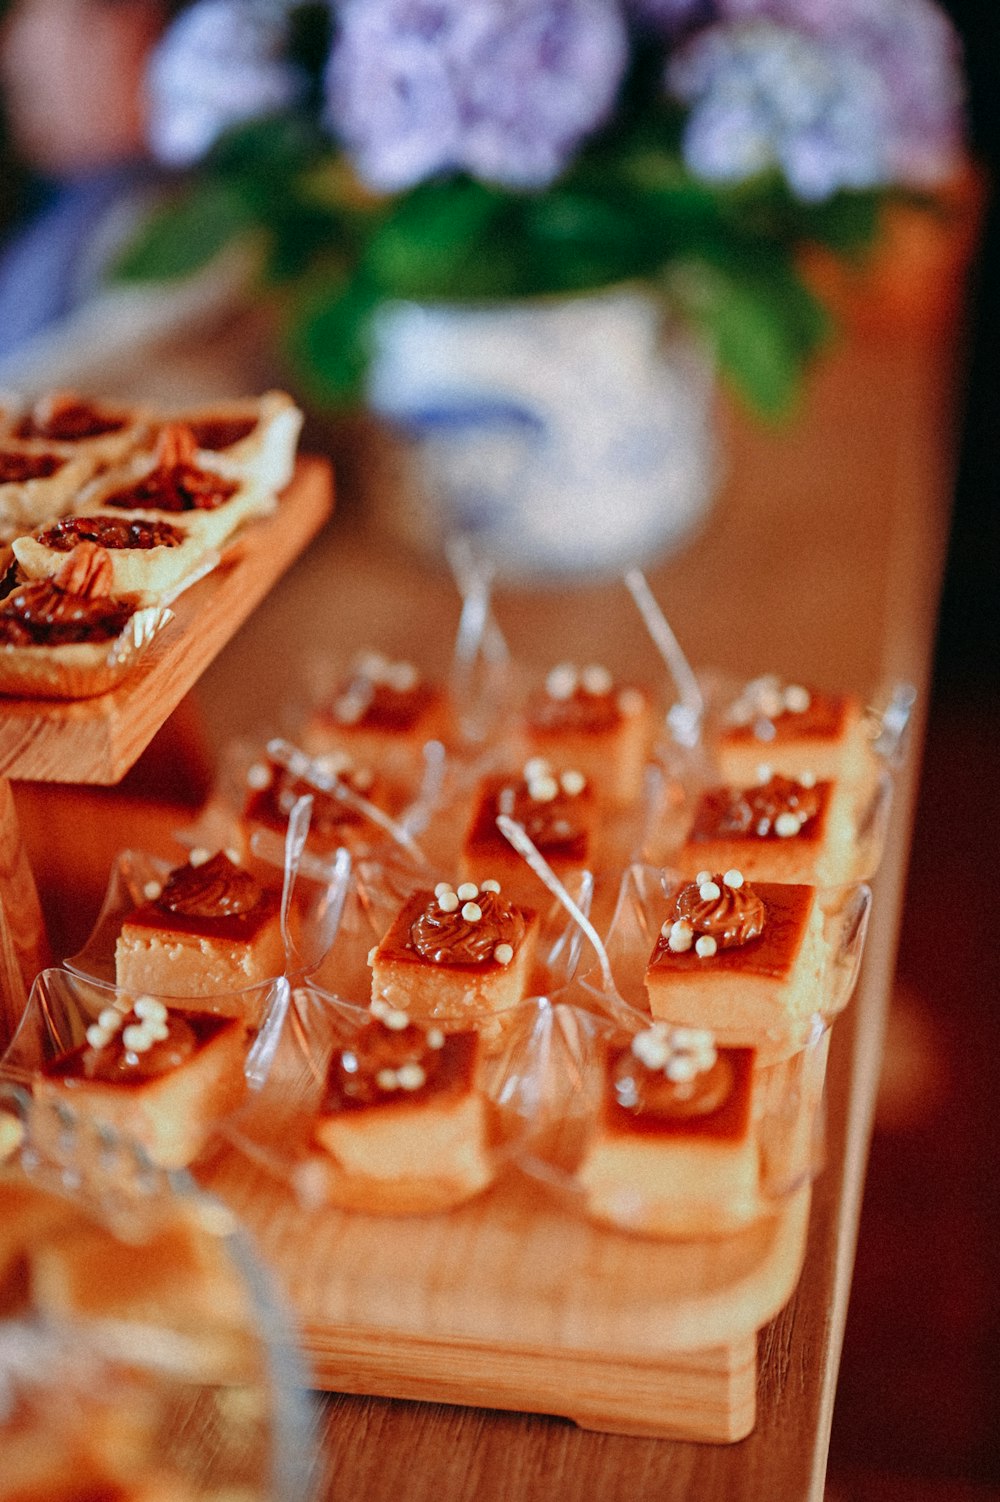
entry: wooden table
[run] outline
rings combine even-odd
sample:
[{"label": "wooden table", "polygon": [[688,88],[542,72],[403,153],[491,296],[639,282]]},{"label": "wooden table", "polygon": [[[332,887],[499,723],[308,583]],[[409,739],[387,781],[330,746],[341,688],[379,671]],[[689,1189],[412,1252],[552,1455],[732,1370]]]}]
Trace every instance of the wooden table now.
[{"label": "wooden table", "polygon": [[[922,691],[911,753],[898,793],[888,849],[877,883],[874,915],[862,980],[851,1008],[834,1030],[829,1072],[828,1163],[815,1188],[806,1264],[796,1296],[761,1336],[757,1429],[749,1439],[725,1448],[588,1433],[558,1419],[370,1398],[323,1397],[316,1426],[327,1468],[326,1499],[552,1499],[684,1498],[704,1502],[793,1502],[822,1496],[830,1425],[905,873],[922,720],[947,527],[953,465],[954,341],[933,330],[893,330],[851,340],[818,372],[798,420],[788,430],[765,431],[726,409],[728,482],[709,524],[689,547],[648,575],[692,659],[745,674],[771,670],[822,685],[872,691],[892,679],[908,679]],[[259,705],[287,702],[295,659],[372,643],[438,667],[445,664],[459,608],[446,580],[395,554],[350,511],[340,515],[202,680],[198,695],[213,740],[259,725]],[[528,661],[597,660],[638,673],[656,672],[656,659],[624,588],[612,585],[556,592],[502,592],[497,612],[515,654]],[[255,695],[241,691],[250,673]]]},{"label": "wooden table", "polygon": [[[953,472],[954,340],[933,329],[855,337],[818,372],[799,419],[787,430],[768,432],[726,409],[728,480],[710,523],[689,547],[648,575],[692,659],[746,675],[768,670],[821,685],[870,691],[901,677],[926,690]],[[758,1422],[752,1437],[734,1446],[708,1446],[585,1432],[560,1419],[387,1400],[330,1396],[318,1400],[316,1430],[325,1468],[323,1498],[446,1502],[462,1498],[607,1502],[621,1498],[797,1502],[822,1495],[831,1417],[905,873],[922,713],[918,712],[913,751],[900,784],[860,988],[848,1013],[835,1026],[830,1060],[828,1162],[815,1188],[805,1268],[795,1297],[761,1335]],[[457,622],[458,602],[446,579],[396,554],[347,506],[206,672],[197,691],[210,745],[261,726],[261,714],[287,703],[310,658],[368,643],[443,668]],[[525,661],[596,660],[642,675],[657,672],[657,660],[624,588],[609,584],[570,591],[504,592],[497,612],[514,652]]]}]

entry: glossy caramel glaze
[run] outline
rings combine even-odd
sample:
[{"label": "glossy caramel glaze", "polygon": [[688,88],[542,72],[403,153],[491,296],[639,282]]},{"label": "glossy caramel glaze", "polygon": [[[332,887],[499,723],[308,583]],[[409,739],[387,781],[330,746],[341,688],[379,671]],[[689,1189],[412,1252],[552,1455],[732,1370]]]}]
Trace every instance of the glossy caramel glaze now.
[{"label": "glossy caramel glaze", "polygon": [[356,676],[345,683],[330,706],[322,712],[321,718],[334,728],[375,730],[392,734],[406,734],[414,730],[427,715],[437,709],[441,702],[441,691],[432,685],[419,681],[411,688],[404,690]]},{"label": "glossy caramel glaze", "polygon": [[497,850],[509,857],[512,848],[495,823],[500,812],[507,814],[524,827],[529,837],[541,853],[548,858],[581,864],[587,860],[589,841],[587,818],[591,803],[587,790],[576,796],[570,796],[560,790],[554,798],[544,801],[533,799],[523,778],[496,776],[484,781],[479,802],[465,844],[468,853]]},{"label": "glossy caramel glaze", "polygon": [[[757,720],[744,724],[725,723],[720,732],[724,741],[741,744],[754,742],[760,744],[762,756],[766,756],[766,746],[797,738],[836,739],[843,734],[852,700],[846,695],[830,694],[810,691],[808,708],[796,712],[785,709],[771,717],[762,716]],[[759,733],[758,726],[763,728],[764,734]]]},{"label": "glossy caramel glaze", "polygon": [[[404,1109],[447,1094],[464,1094],[472,1088],[478,1054],[478,1038],[473,1032],[443,1033],[432,1028],[425,1029],[412,1023],[395,1031],[380,1020],[372,1020],[346,1046],[333,1054],[320,1113],[326,1115],[342,1111],[356,1111],[375,1106]],[[386,1088],[385,1073],[399,1080],[399,1071],[415,1068],[425,1077],[419,1085],[412,1079],[409,1088],[398,1083]]]},{"label": "glossy caramel glaze", "polygon": [[[311,794],[313,801],[308,837],[325,842],[336,840],[344,827],[362,823],[362,815],[330,793],[319,790],[275,763],[267,763],[272,778],[266,787],[251,791],[245,803],[243,817],[249,822],[263,824],[279,832],[284,832],[293,807],[299,797]],[[372,792],[370,777],[362,776],[360,784],[347,771],[340,777],[349,789],[367,798]]]},{"label": "glossy caramel glaze", "polygon": [[[711,1138],[739,1141],[745,1138],[751,1121],[753,1048],[720,1048],[714,1067],[687,1089],[669,1082],[660,1071],[648,1070],[633,1054],[629,1042],[610,1049],[605,1064],[604,1130],[620,1135]],[[622,1098],[630,1101],[635,1097],[635,1105],[622,1105]],[[624,1082],[633,1082],[635,1089],[623,1088]]]},{"label": "glossy caramel glaze", "polygon": [[126,598],[80,595],[61,589],[55,580],[39,580],[16,586],[0,604],[0,643],[20,646],[33,645],[56,646],[71,644],[111,642],[119,636],[135,609],[134,602]]},{"label": "glossy caramel glaze", "polygon": [[[755,882],[754,889],[764,906],[765,918],[763,930],[759,936],[738,947],[720,948],[712,957],[701,958],[693,948],[679,953],[671,951],[666,937],[659,934],[649,962],[647,981],[657,974],[675,972],[684,974],[728,971],[783,980],[790,972],[801,949],[812,908],[814,888],[804,885]],[[681,888],[676,888],[670,895],[664,908],[663,919],[670,920],[674,915],[676,898]]]},{"label": "glossy caramel glaze", "polygon": [[822,839],[833,784],[819,781],[809,788],[789,777],[774,775],[764,783],[745,788],[717,787],[707,790],[699,799],[691,829],[687,837],[689,843],[736,839],[754,841],[765,839],[780,840],[790,837],[779,832],[778,820],[782,814],[794,815],[801,823],[794,837],[806,840]]},{"label": "glossy caramel glaze", "polygon": [[66,460],[60,456],[49,454],[33,454],[0,450],[0,484],[13,483],[23,483],[31,480],[49,478],[65,465]]},{"label": "glossy caramel glaze", "polygon": [[[97,1048],[82,1044],[48,1062],[41,1071],[46,1078],[61,1081],[69,1087],[93,1083],[130,1087],[141,1087],[181,1066],[225,1030],[243,1026],[238,1019],[170,1008],[166,1025],[168,1034],[165,1040],[154,1042],[145,1052],[130,1052],[123,1040],[124,1027],[105,1044]],[[126,1015],[125,1026],[136,1019]]]},{"label": "glossy caramel glaze", "polygon": [[97,515],[83,515],[65,518],[35,535],[38,542],[56,551],[69,552],[83,540],[90,540],[107,549],[118,550],[148,550],[158,547],[177,547],[185,540],[185,534],[167,522],[136,518],[122,518]]}]

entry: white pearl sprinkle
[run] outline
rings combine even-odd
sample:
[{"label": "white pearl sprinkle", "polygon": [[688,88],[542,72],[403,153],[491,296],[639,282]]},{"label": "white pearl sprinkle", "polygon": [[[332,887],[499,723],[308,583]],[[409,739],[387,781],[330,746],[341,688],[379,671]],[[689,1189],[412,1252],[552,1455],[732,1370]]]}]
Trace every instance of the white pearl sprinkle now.
[{"label": "white pearl sprinkle", "polygon": [[429,1049],[437,1051],[443,1048],[445,1041],[445,1036],[442,1030],[438,1028],[430,1028],[426,1035],[426,1042]]},{"label": "white pearl sprinkle", "polygon": [[563,791],[569,797],[579,796],[584,790],[586,786],[586,779],[583,773],[575,769],[569,769],[562,773],[559,780]]},{"label": "white pearl sprinkle", "polygon": [[508,943],[500,943],[495,946],[493,953],[494,958],[500,965],[507,965],[512,961],[514,954],[513,946]]},{"label": "white pearl sprinkle", "polygon": [[103,1009],[100,1013],[97,1020],[99,1026],[110,1033],[117,1031],[121,1027],[123,1020],[123,1014],[121,1010],[115,1007],[109,1007]]},{"label": "white pearl sprinkle", "polygon": [[802,823],[798,815],[792,812],[782,812],[776,818],[774,824],[775,833],[780,837],[787,838],[796,836],[800,831]]},{"label": "white pearl sprinkle", "polygon": [[523,766],[523,775],[525,780],[530,781],[549,774],[551,770],[551,765],[547,758],[538,756],[529,759]]},{"label": "white pearl sprinkle", "polygon": [[241,861],[241,852],[235,847],[227,847],[224,853],[231,862],[235,865],[239,865]]},{"label": "white pearl sprinkle", "polygon": [[145,1026],[141,1024],[130,1024],[123,1029],[122,1036],[122,1042],[129,1051],[137,1053],[147,1051],[152,1044],[152,1040]]},{"label": "white pearl sprinkle", "polygon": [[154,880],[152,880],[144,884],[142,889],[144,897],[149,901],[154,901],[160,897],[163,889],[162,884]]},{"label": "white pearl sprinkle", "polygon": [[756,776],[758,784],[763,785],[769,782],[772,778],[773,774],[773,770],[771,765],[766,763],[759,763],[756,769]]},{"label": "white pearl sprinkle", "polygon": [[707,870],[703,870],[698,872],[695,879],[699,886],[706,882],[710,881],[712,876],[711,872]]},{"label": "white pearl sprinkle", "polygon": [[664,1073],[671,1082],[679,1084],[688,1083],[696,1077],[698,1069],[695,1059],[691,1055],[684,1053],[675,1053],[665,1064]]},{"label": "white pearl sprinkle", "polygon": [[632,1042],[631,1051],[649,1070],[663,1069],[670,1056],[670,1047],[665,1037],[657,1031],[647,1030],[636,1035]]},{"label": "white pearl sprinkle", "polygon": [[159,1042],[166,1041],[169,1035],[169,1029],[166,1022],[151,1022],[146,1024],[149,1035],[153,1042]]},{"label": "white pearl sprinkle", "polygon": [[382,1020],[385,1027],[392,1031],[403,1031],[409,1026],[410,1020],[408,1013],[401,1009],[389,1007],[382,1013]]},{"label": "white pearl sprinkle", "polygon": [[255,790],[264,790],[270,785],[272,778],[271,770],[266,764],[257,762],[252,764],[248,769],[246,775],[246,785]]},{"label": "white pearl sprinkle", "polygon": [[799,781],[800,786],[807,789],[811,789],[816,786],[817,778],[815,773],[811,771],[805,771],[800,774]]},{"label": "white pearl sprinkle", "polygon": [[376,1075],[376,1084],[380,1090],[387,1092],[397,1090],[399,1083],[396,1070],[386,1068],[378,1071]]},{"label": "white pearl sprinkle", "polygon": [[731,868],[724,873],[723,878],[723,882],[726,887],[734,890],[738,890],[743,887],[745,879],[742,872],[735,868]]},{"label": "white pearl sprinkle", "polygon": [[385,675],[385,680],[389,687],[400,693],[408,693],[413,691],[419,682],[419,674],[414,664],[407,661],[403,661],[390,665]]},{"label": "white pearl sprinkle", "polygon": [[558,700],[566,700],[572,697],[576,690],[578,681],[578,675],[576,669],[570,664],[560,664],[550,671],[545,681],[546,692],[552,698]]},{"label": "white pearl sprinkle", "polygon": [[316,767],[322,772],[332,777],[339,777],[350,773],[353,768],[353,760],[348,753],[340,751],[331,751],[316,758]]},{"label": "white pearl sprinkle", "polygon": [[102,1048],[110,1041],[111,1033],[97,1024],[92,1024],[87,1027],[85,1035],[88,1045],[96,1051]]},{"label": "white pearl sprinkle", "polygon": [[417,1062],[407,1062],[400,1066],[397,1072],[398,1086],[407,1091],[413,1091],[421,1088],[426,1083],[426,1073],[423,1067]]},{"label": "white pearl sprinkle", "polygon": [[196,868],[208,862],[211,858],[211,854],[205,847],[193,847],[189,853],[188,862],[191,867]]},{"label": "white pearl sprinkle", "polygon": [[464,882],[457,889],[457,896],[463,902],[471,901],[479,895],[479,888],[477,884],[472,882]]},{"label": "white pearl sprinkle", "polygon": [[613,677],[607,668],[598,664],[592,664],[585,667],[580,676],[582,686],[586,693],[593,696],[602,696],[608,694],[613,686]]},{"label": "white pearl sprinkle", "polygon": [[717,942],[711,935],[701,935],[696,942],[695,947],[697,955],[701,958],[708,958],[714,956],[717,951]]},{"label": "white pearl sprinkle", "polygon": [[482,917],[482,909],[478,904],[472,901],[465,902],[461,909],[461,915],[467,922],[478,922]]},{"label": "white pearl sprinkle", "polygon": [[459,906],[459,898],[455,892],[450,890],[442,893],[438,899],[438,905],[441,910],[445,912],[453,912],[457,910]]},{"label": "white pearl sprinkle", "polygon": [[453,890],[452,884],[448,882],[442,881],[437,884],[434,889],[435,896],[439,898],[445,893]]},{"label": "white pearl sprinkle", "polygon": [[165,1021],[168,1014],[166,1006],[157,998],[145,995],[136,999],[133,1008],[134,1014],[142,1020],[157,1023]]},{"label": "white pearl sprinkle", "polygon": [[783,701],[785,709],[792,713],[797,714],[803,713],[809,709],[811,702],[811,697],[807,689],[800,685],[795,684],[786,687],[783,696]]},{"label": "white pearl sprinkle", "polygon": [[532,780],[528,784],[528,794],[532,801],[539,802],[551,802],[558,796],[559,786],[555,778],[550,775]]},{"label": "white pearl sprinkle", "polygon": [[491,892],[495,894],[499,893],[501,889],[500,883],[495,879],[491,878],[484,881],[480,884],[480,892]]},{"label": "white pearl sprinkle", "polygon": [[383,1019],[387,1011],[393,1010],[382,997],[375,997],[370,1003],[369,1010],[372,1015],[379,1019]]},{"label": "white pearl sprinkle", "polygon": [[718,884],[713,880],[707,880],[700,883],[699,888],[699,896],[704,901],[713,901],[717,899],[721,896],[721,890]]},{"label": "white pearl sprinkle", "polygon": [[689,923],[683,920],[678,920],[670,926],[668,938],[668,946],[672,953],[683,953],[688,951],[692,946],[694,939],[693,929]]},{"label": "white pearl sprinkle", "polygon": [[373,649],[368,649],[358,654],[354,662],[354,671],[360,676],[373,681],[380,680],[390,665],[387,658],[381,653]]}]

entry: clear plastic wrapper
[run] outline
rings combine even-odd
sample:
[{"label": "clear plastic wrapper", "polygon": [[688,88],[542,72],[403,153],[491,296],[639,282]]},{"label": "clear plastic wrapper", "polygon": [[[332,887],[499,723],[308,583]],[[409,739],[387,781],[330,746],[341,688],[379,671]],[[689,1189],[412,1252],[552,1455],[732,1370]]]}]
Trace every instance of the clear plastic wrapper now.
[{"label": "clear plastic wrapper", "polygon": [[228,1210],[198,1190],[186,1174],[159,1171],[136,1146],[61,1106],[33,1101],[25,1092],[0,1082],[0,1119],[17,1123],[21,1139],[0,1166],[0,1492],[58,1502],[64,1497],[118,1495],[186,1502],[305,1502],[312,1495],[310,1419],[307,1377],[295,1350],[290,1324],[269,1282]]},{"label": "clear plastic wrapper", "polygon": [[[329,860],[310,859],[305,850],[312,801],[307,797],[296,801],[284,837],[267,850],[266,872],[281,878],[280,927],[284,951],[283,972],[294,978],[309,973],[320,964],[336,934],[349,879],[350,861],[347,851],[335,853]],[[161,889],[172,868],[169,862],[143,852],[128,850],[120,853],[113,866],[105,899],[94,928],[83,949],[65,961],[67,969],[82,977],[113,984],[116,980],[116,943],[127,915],[148,901],[150,893]],[[208,819],[201,821],[202,835],[226,834],[223,824]],[[221,988],[206,981],[204,992],[213,997]]]},{"label": "clear plastic wrapper", "polygon": [[[806,1046],[818,1028],[828,1025],[847,1004],[853,992],[861,963],[871,903],[871,889],[864,883],[817,891],[810,904],[802,943],[794,960],[774,978],[775,997],[779,980],[786,986],[787,1000],[771,1000],[763,989],[759,1005],[754,997],[724,1025],[707,981],[703,992],[692,1001],[689,987],[677,994],[674,1011],[656,1013],[661,1019],[681,1026],[710,1027],[720,1043],[756,1046],[760,1063],[776,1063]],[[605,940],[617,995],[640,1019],[653,1016],[646,984],[647,966],[673,906],[669,900],[689,878],[669,868],[634,865],[624,875],[614,918]],[[608,989],[596,971],[583,976],[580,982],[598,998]]]},{"label": "clear plastic wrapper", "polygon": [[[201,1154],[221,1120],[239,1107],[249,1090],[260,1088],[269,1072],[288,1007],[290,989],[286,978],[213,998],[175,999],[128,992],[52,968],[36,977],[22,1020],[0,1063],[0,1077],[31,1090],[33,1095],[134,1139],[153,1160],[168,1168],[184,1167]],[[158,1024],[164,1026],[162,1035],[145,1038]],[[107,1064],[94,1063],[103,1050]]]},{"label": "clear plastic wrapper", "polygon": [[[357,1006],[310,985],[296,988],[268,1081],[223,1128],[226,1139],[255,1165],[291,1189],[303,1209],[311,1212],[333,1208],[368,1214],[422,1214],[447,1211],[489,1189],[510,1153],[509,1133],[497,1094],[506,1068],[488,1048],[482,1030],[465,1019],[417,1020],[387,1005]],[[511,1007],[508,1023],[533,1012],[532,1002]]]},{"label": "clear plastic wrapper", "polygon": [[[829,1029],[819,1018],[802,1048],[779,1062],[761,1065],[751,1050],[727,1048],[699,1030],[651,1022],[612,1007],[604,1014],[561,1001],[542,1005],[511,1042],[498,1087],[498,1099],[519,1121],[513,1155],[520,1169],[558,1195],[568,1209],[622,1231],[669,1240],[698,1241],[739,1234],[761,1218],[779,1213],[785,1199],[808,1183],[822,1164],[823,1088]],[[697,1072],[687,1065],[699,1055],[709,1084],[705,1107],[695,1109]]]},{"label": "clear plastic wrapper", "polygon": [[114,689],[141,660],[174,619],[173,612],[164,606],[148,606],[134,612],[114,642],[72,644],[57,647],[0,645],[0,694],[15,697],[70,700],[90,698]]}]

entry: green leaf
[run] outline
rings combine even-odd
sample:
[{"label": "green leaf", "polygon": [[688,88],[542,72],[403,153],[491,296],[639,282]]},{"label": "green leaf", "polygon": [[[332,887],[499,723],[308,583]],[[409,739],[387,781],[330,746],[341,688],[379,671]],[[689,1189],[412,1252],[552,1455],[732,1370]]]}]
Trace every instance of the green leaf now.
[{"label": "green leaf", "polygon": [[741,258],[726,254],[714,261],[693,261],[669,279],[670,290],[714,347],[722,373],[756,412],[775,419],[787,416],[792,409],[808,363],[830,335],[831,323],[825,308],[801,282],[790,263],[766,259],[749,251]]},{"label": "green leaf", "polygon": [[331,285],[313,289],[293,312],[285,336],[285,347],[305,391],[320,403],[342,406],[356,402],[362,397],[369,358],[369,331],[371,317],[380,300],[378,292],[368,284],[354,283],[346,286]]},{"label": "green leaf", "polygon": [[365,275],[391,296],[432,299],[478,295],[465,289],[470,285],[482,286],[480,259],[489,255],[489,232],[504,204],[504,195],[471,179],[454,177],[428,182],[400,199],[372,234],[364,261]]},{"label": "green leaf", "polygon": [[182,197],[156,210],[113,268],[112,274],[116,280],[133,282],[181,279],[204,267],[231,241],[254,225],[256,216],[244,196],[229,185],[207,182],[194,186]]}]

